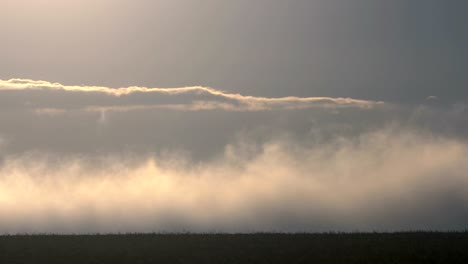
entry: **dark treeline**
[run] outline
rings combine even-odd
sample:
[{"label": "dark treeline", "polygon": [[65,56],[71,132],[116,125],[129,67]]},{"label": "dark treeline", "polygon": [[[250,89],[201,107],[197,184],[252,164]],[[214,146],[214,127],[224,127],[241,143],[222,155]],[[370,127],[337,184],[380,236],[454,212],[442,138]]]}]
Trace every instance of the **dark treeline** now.
[{"label": "dark treeline", "polygon": [[406,233],[352,233],[296,234],[138,234],[112,235],[12,235],[0,236],[0,263],[163,263],[452,263],[468,263],[468,232],[410,232]]}]

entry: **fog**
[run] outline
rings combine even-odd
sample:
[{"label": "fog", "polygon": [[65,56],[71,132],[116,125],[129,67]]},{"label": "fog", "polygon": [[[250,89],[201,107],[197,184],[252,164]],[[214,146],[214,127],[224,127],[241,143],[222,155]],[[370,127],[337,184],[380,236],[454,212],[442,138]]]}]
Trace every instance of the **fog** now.
[{"label": "fog", "polygon": [[425,230],[453,230],[467,228],[468,211],[467,144],[462,141],[424,135],[394,127],[390,127],[383,130],[366,133],[354,138],[338,138],[325,144],[309,144],[282,139],[257,146],[247,139],[226,146],[224,154],[209,162],[194,163],[177,153],[142,158],[129,153],[117,156],[108,156],[90,160],[83,156],[61,157],[52,154],[32,153],[6,157],[3,161],[0,172],[0,233],[45,233],[170,232],[241,232],[366,231]]}]

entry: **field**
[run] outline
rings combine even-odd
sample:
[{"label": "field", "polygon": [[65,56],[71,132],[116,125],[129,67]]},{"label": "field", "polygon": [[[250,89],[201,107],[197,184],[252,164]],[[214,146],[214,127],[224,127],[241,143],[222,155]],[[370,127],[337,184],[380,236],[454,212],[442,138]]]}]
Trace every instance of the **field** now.
[{"label": "field", "polygon": [[451,263],[468,263],[468,233],[440,233],[415,232],[411,233],[403,233],[335,234],[241,234],[229,235],[223,234],[201,235],[192,234],[114,235],[78,235],[74,236],[42,235],[32,236],[28,235],[0,236],[0,263],[114,263],[281,263]]}]

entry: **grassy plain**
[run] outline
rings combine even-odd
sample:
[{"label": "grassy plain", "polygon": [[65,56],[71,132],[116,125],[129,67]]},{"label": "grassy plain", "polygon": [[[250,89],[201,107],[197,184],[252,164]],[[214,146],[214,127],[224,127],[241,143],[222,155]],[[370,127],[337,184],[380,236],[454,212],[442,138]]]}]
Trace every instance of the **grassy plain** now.
[{"label": "grassy plain", "polygon": [[468,263],[468,232],[447,233],[427,232],[412,232],[410,233],[368,233],[344,234],[338,233],[320,234],[161,234],[93,235],[28,235],[0,236],[0,263],[10,264],[19,263],[66,263],[70,264],[77,263],[197,263],[387,263]]}]

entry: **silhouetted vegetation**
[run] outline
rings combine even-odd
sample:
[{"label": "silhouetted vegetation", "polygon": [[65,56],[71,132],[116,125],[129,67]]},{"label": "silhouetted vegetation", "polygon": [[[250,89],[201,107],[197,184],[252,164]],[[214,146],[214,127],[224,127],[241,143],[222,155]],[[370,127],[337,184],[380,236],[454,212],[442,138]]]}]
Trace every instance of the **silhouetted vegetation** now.
[{"label": "silhouetted vegetation", "polygon": [[28,236],[30,235],[0,236],[0,263],[69,263],[185,263],[451,263],[468,263],[468,232],[448,233],[415,232],[409,233],[379,234],[381,233],[365,234],[240,234],[233,235],[217,234],[198,235],[192,234],[165,234],[141,235],[137,234],[119,235],[82,235],[72,236],[44,235]]}]

